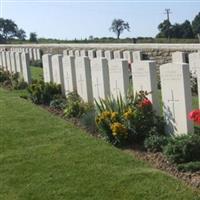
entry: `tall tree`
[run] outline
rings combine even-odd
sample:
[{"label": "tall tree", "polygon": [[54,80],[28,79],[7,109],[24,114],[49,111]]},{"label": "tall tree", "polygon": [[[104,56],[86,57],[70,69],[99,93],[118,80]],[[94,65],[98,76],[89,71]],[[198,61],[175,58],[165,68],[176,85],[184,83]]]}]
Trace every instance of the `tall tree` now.
[{"label": "tall tree", "polygon": [[31,32],[33,33],[30,33],[30,40],[29,38],[30,42],[37,42],[38,41],[37,38],[37,34],[35,32]]},{"label": "tall tree", "polygon": [[172,34],[172,26],[169,20],[164,20],[163,22],[159,24],[158,28],[160,32],[157,36],[157,37],[164,38],[170,38]]},{"label": "tall tree", "polygon": [[130,27],[128,23],[121,19],[114,19],[112,23],[110,28],[108,29],[113,32],[117,35],[117,39],[119,39],[121,34],[121,32],[122,34],[124,30],[130,31]]},{"label": "tall tree", "polygon": [[197,35],[200,34],[200,11],[195,17],[193,21],[192,20],[192,25],[193,31],[195,35],[195,36],[199,36]]},{"label": "tall tree", "polygon": [[17,26],[12,20],[0,18],[0,34],[3,39],[3,40],[8,41],[10,39],[14,38],[16,34],[17,30]]},{"label": "tall tree", "polygon": [[18,31],[17,29],[16,37],[20,39],[18,40],[25,40],[26,36],[26,34],[24,30],[23,29],[19,29]]}]

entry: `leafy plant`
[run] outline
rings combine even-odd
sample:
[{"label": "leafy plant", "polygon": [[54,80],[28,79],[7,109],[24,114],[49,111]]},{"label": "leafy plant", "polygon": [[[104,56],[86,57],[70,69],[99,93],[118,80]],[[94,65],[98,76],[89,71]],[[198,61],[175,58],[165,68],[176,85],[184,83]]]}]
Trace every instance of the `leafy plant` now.
[{"label": "leafy plant", "polygon": [[145,149],[146,149],[152,152],[162,152],[162,151],[164,147],[168,142],[168,137],[164,136],[165,135],[151,134],[149,137],[145,138],[144,143],[144,145]]},{"label": "leafy plant", "polygon": [[170,139],[168,144],[165,147],[165,148],[164,152],[168,159],[174,163],[181,164],[179,163],[184,163],[194,161],[200,161],[200,136],[197,134],[190,134],[188,135],[184,135],[180,136]]},{"label": "leafy plant", "polygon": [[66,98],[67,98],[67,104],[65,109],[64,110],[64,115],[68,118],[79,118],[85,113],[90,110],[91,105],[88,104],[84,102],[81,98],[77,93],[78,92],[72,92],[68,94]]},{"label": "leafy plant", "polygon": [[55,99],[55,96],[60,96],[62,95],[61,90],[61,86],[54,83],[46,83],[42,81],[35,81],[35,83],[31,84],[28,88],[28,90],[29,96],[33,103],[38,104],[42,104],[49,105],[51,101]]},{"label": "leafy plant", "polygon": [[200,161],[195,161],[197,162],[190,162],[177,165],[177,169],[180,171],[185,172],[193,172],[200,171]]},{"label": "leafy plant", "polygon": [[99,129],[103,136],[110,142],[115,145],[124,145],[130,143],[143,143],[144,139],[152,132],[152,130],[158,133],[160,132],[163,133],[164,131],[164,123],[160,117],[156,116],[152,108],[152,104],[151,103],[146,96],[149,93],[141,91],[134,96],[133,93],[129,93],[129,95],[123,100],[120,94],[116,99],[112,97],[105,100],[101,99],[97,102],[96,100],[97,113],[96,111],[96,122]]},{"label": "leafy plant", "polygon": [[57,109],[58,110],[62,110],[66,107],[66,103],[67,103],[65,98],[64,98],[60,96],[58,97],[54,97],[55,99],[50,102],[50,108]]}]

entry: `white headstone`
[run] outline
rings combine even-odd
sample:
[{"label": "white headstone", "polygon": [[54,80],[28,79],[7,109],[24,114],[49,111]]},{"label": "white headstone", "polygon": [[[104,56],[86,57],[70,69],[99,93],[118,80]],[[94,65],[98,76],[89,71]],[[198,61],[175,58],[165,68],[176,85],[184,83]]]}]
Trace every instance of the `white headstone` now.
[{"label": "white headstone", "polygon": [[88,51],[86,50],[81,50],[80,52],[80,56],[84,56],[82,57],[87,56],[88,56]]},{"label": "white headstone", "polygon": [[121,50],[117,50],[115,51],[114,52],[114,59],[122,59],[123,57],[123,52]]},{"label": "white headstone", "polygon": [[133,51],[132,54],[133,58],[133,62],[138,62],[142,60],[142,53],[139,51]]},{"label": "white headstone", "polygon": [[96,57],[96,51],[94,50],[88,50],[88,57],[91,59]]},{"label": "white headstone", "polygon": [[16,66],[17,72],[22,73],[23,72],[22,63],[22,58],[21,54],[23,54],[21,52],[17,52],[16,55]]},{"label": "white headstone", "polygon": [[107,50],[103,53],[105,54],[105,58],[108,60],[110,60],[114,58],[114,56],[113,51]]},{"label": "white headstone", "polygon": [[105,57],[105,53],[104,50],[100,49],[96,51],[96,57],[101,58],[101,57]]},{"label": "white headstone", "polygon": [[80,96],[81,96],[84,101],[89,102],[93,102],[92,84],[91,74],[90,61],[88,57],[76,57],[75,60],[76,73],[77,87],[77,91]]},{"label": "white headstone", "polygon": [[122,97],[126,96],[129,88],[129,78],[128,65],[128,61],[119,59],[109,60],[109,69],[110,85],[110,89],[111,95],[116,98],[120,93],[122,96]]},{"label": "white headstone", "polygon": [[6,52],[4,51],[2,51],[2,57],[3,69],[6,70],[7,70],[7,65]]},{"label": "white headstone", "polygon": [[63,55],[69,55],[69,51],[70,50],[67,49],[63,50]]},{"label": "white headstone", "polygon": [[74,52],[76,57],[79,56],[80,56],[80,51],[79,50],[75,50],[75,52]]},{"label": "white headstone", "polygon": [[2,52],[0,52],[0,67],[2,70],[3,66],[3,61],[2,58],[3,60],[2,56]]},{"label": "white headstone", "polygon": [[153,107],[157,114],[160,114],[160,108],[159,93],[157,87],[157,76],[156,63],[153,61],[140,61],[142,62],[137,62],[133,64],[132,65],[132,74],[133,86],[133,90],[138,93],[139,91],[143,91],[152,92],[146,97],[152,102],[153,106]]},{"label": "white headstone", "polygon": [[75,57],[73,56],[65,56],[67,55],[63,56],[63,66],[64,82],[64,87],[66,96],[69,92],[71,92],[76,91],[77,89],[76,78],[75,61]]},{"label": "white headstone", "polygon": [[75,56],[75,51],[73,50],[69,50],[69,56]]},{"label": "white headstone", "polygon": [[189,54],[189,65],[190,71],[195,78],[197,75],[197,71],[200,70],[200,53],[193,53]]},{"label": "white headstone", "polygon": [[13,52],[13,50],[10,54],[11,62],[11,66],[12,72],[16,73],[17,72],[16,59],[16,52]]},{"label": "white headstone", "polygon": [[166,133],[169,133],[177,135],[182,134],[192,133],[193,131],[193,126],[192,122],[188,120],[188,115],[192,110],[192,100],[190,84],[190,79],[189,68],[188,64],[168,63],[170,64],[165,64],[160,67],[161,90],[162,95],[163,107],[163,113],[166,125]]},{"label": "white headstone", "polygon": [[41,60],[41,50],[37,48],[36,51],[36,58],[37,60]]},{"label": "white headstone", "polygon": [[133,53],[130,51],[124,51],[123,53],[123,57],[126,61],[127,59],[129,63],[132,63],[133,61]]},{"label": "white headstone", "polygon": [[7,69],[10,73],[11,71],[12,73],[11,64],[10,51],[6,51],[6,57]]},{"label": "white headstone", "polygon": [[46,54],[42,56],[43,71],[44,77],[44,82],[50,83],[48,82],[53,82],[53,78],[52,67],[52,55],[50,54]]},{"label": "white headstone", "polygon": [[91,70],[92,80],[93,96],[98,102],[99,98],[104,99],[105,99],[110,96],[110,92],[109,75],[108,63],[107,59],[103,58],[94,58],[96,59],[91,59]]},{"label": "white headstone", "polygon": [[28,50],[29,54],[29,57],[30,61],[34,60],[34,57],[33,48],[29,48]]},{"label": "white headstone", "polygon": [[177,51],[178,52],[173,52],[172,55],[172,63],[180,63],[178,64],[182,63],[186,63],[186,53]]},{"label": "white headstone", "polygon": [[33,48],[33,60],[36,61],[37,61],[37,53],[36,48]]},{"label": "white headstone", "polygon": [[27,53],[22,53],[21,55],[22,59],[22,63],[23,75],[24,81],[28,83],[29,84],[31,84],[31,72],[30,67],[29,63],[30,65],[29,54]]},{"label": "white headstone", "polygon": [[53,78],[53,82],[57,84],[61,84],[62,92],[64,95],[64,80],[63,73],[62,58],[63,56],[59,54],[55,54],[57,55],[53,55],[52,58],[52,70]]}]

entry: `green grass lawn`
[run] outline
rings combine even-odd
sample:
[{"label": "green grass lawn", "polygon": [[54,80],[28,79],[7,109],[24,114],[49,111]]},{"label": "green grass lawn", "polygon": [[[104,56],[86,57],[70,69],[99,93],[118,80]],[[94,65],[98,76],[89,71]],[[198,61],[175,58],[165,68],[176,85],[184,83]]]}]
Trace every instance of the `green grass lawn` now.
[{"label": "green grass lawn", "polygon": [[32,79],[37,80],[35,79],[39,80],[42,80],[43,78],[43,69],[41,67],[37,67],[31,66],[31,71]]},{"label": "green grass lawn", "polygon": [[163,172],[152,168],[129,155],[99,139],[95,139],[72,125],[25,100],[19,98],[18,92],[10,92],[0,89],[0,200],[80,200],[84,199],[91,200],[156,200],[200,200],[200,193],[196,192],[179,181]]}]

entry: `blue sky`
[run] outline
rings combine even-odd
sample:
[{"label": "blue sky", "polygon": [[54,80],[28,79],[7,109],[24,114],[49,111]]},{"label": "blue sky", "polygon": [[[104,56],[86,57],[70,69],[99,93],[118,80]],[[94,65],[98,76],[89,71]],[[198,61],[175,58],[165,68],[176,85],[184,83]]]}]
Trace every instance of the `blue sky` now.
[{"label": "blue sky", "polygon": [[86,0],[82,2],[78,0],[64,2],[65,0],[12,0],[0,0],[2,3],[2,11],[1,15],[5,18],[8,18],[13,20],[22,28],[27,32],[27,36],[31,32],[36,32],[39,37],[43,37],[64,39],[87,38],[91,35],[99,37],[108,36],[116,36],[108,30],[114,18],[121,18],[129,22],[131,28],[131,32],[124,32],[122,37],[154,36],[158,33],[157,28],[158,24],[165,19],[164,10],[166,8],[170,8],[172,12],[170,18],[172,23],[176,22],[180,23],[187,19],[192,20],[199,11],[200,13],[200,1],[169,1],[165,0],[157,1],[156,0],[152,1],[149,0],[141,1],[128,0],[116,2],[118,0],[102,0],[92,1]]}]

